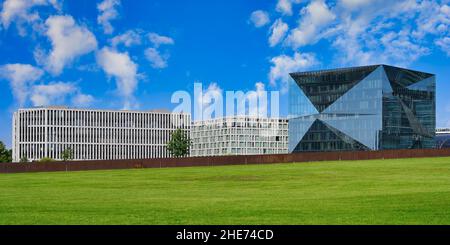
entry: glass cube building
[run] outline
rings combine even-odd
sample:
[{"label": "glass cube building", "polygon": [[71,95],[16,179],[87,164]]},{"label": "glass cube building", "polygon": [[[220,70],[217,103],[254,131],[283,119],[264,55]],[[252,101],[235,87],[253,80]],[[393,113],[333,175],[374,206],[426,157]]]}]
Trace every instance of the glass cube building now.
[{"label": "glass cube building", "polygon": [[345,151],[364,150],[435,148],[435,75],[386,65],[373,65],[368,66],[308,72],[290,73],[292,78],[289,85],[289,152]]}]

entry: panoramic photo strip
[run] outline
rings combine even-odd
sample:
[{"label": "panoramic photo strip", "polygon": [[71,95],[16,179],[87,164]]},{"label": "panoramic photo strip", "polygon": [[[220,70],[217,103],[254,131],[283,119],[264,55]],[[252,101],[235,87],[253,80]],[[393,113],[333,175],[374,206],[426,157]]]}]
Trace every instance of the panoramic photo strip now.
[{"label": "panoramic photo strip", "polygon": [[372,241],[450,239],[450,0],[0,0],[0,237],[13,240],[98,241],[129,242],[137,238],[158,243],[169,242],[189,243],[244,242],[268,243],[347,240]]}]

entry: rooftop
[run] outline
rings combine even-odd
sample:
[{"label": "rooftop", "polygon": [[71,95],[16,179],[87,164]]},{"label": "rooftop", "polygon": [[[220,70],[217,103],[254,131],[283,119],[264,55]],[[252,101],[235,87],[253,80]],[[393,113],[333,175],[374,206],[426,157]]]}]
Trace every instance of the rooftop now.
[{"label": "rooftop", "polygon": [[377,64],[375,65],[359,66],[351,67],[347,67],[331,69],[318,70],[299,72],[294,72],[289,74],[292,76],[302,76],[319,75],[317,74],[325,75],[328,73],[332,73],[341,72],[345,73],[346,72],[352,72],[352,71],[372,69],[374,70],[379,66],[395,68],[401,69],[418,73],[422,73],[425,76],[434,76],[434,74],[409,69],[400,67],[392,66],[384,64]]},{"label": "rooftop", "polygon": [[185,112],[177,113],[171,112],[170,110],[166,109],[161,109],[141,110],[129,110],[121,109],[123,110],[103,109],[79,108],[71,108],[67,106],[40,106],[42,107],[23,108],[19,108],[18,111],[24,111],[45,110],[54,110],[75,111],[87,111],[108,112],[116,112],[139,113],[143,113],[174,114],[191,114],[189,113],[183,113]]}]

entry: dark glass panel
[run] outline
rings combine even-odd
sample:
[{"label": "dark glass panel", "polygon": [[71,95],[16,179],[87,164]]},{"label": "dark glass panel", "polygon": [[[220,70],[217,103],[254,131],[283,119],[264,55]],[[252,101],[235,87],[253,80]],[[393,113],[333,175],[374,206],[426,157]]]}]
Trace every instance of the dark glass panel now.
[{"label": "dark glass panel", "polygon": [[[430,74],[382,65],[314,72],[295,73],[290,75],[295,79],[290,85],[290,96],[289,111],[291,116],[289,125],[290,129],[289,150],[294,152],[309,151],[364,150],[389,149],[426,148],[435,147],[435,76]],[[363,72],[373,70],[362,77]],[[360,76],[359,80],[351,80]]]},{"label": "dark glass panel", "polygon": [[307,133],[304,136],[297,146],[295,147],[294,152],[306,152],[329,151],[343,151],[367,149],[368,148],[336,129],[330,126],[319,120],[316,120],[311,126]]},{"label": "dark glass panel", "polygon": [[421,72],[405,69],[390,66],[384,65],[383,64],[384,69],[393,89],[400,88],[405,88],[409,86],[425,79],[433,76],[432,74]]},{"label": "dark glass panel", "polygon": [[375,70],[379,66],[366,66],[364,67],[347,68],[341,69],[312,72],[291,73],[291,76],[309,99],[318,111],[321,112],[324,110],[359,82]]}]

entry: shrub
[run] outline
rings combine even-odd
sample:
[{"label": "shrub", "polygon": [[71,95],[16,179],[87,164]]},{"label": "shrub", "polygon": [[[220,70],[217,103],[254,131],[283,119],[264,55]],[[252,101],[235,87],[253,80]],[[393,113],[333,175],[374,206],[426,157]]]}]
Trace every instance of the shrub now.
[{"label": "shrub", "polygon": [[51,158],[47,157],[42,158],[39,162],[54,162],[55,160]]}]

